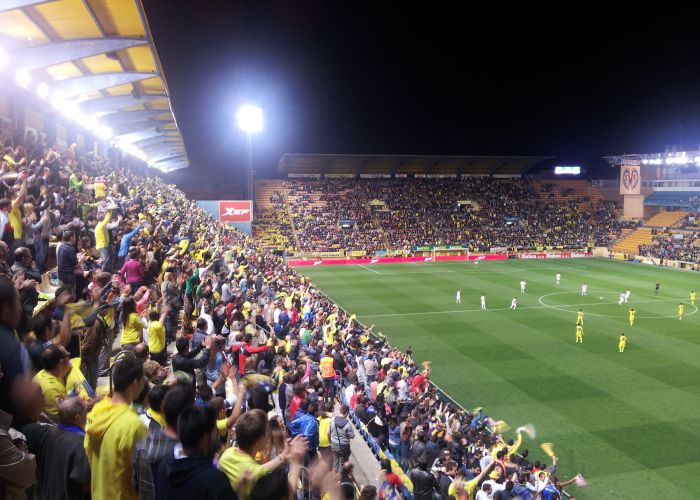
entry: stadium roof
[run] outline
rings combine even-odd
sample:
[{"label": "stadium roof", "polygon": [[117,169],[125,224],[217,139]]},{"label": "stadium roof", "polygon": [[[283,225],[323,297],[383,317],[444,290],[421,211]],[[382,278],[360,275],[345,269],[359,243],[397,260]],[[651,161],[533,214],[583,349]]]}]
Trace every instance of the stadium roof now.
[{"label": "stadium roof", "polygon": [[130,143],[144,152],[153,166],[166,172],[190,166],[184,145],[171,105],[167,85],[140,0],[2,0],[0,4],[0,43],[9,56],[9,66],[14,72],[23,69],[29,72],[33,82],[44,81],[50,92],[77,104],[80,112],[97,118],[100,124],[109,126],[118,141]]},{"label": "stadium roof", "polygon": [[519,176],[526,173],[539,163],[554,158],[547,156],[428,156],[406,155],[384,155],[284,154],[280,160],[277,173],[288,175],[319,174],[388,175],[402,175],[406,174],[421,175],[490,175]]}]

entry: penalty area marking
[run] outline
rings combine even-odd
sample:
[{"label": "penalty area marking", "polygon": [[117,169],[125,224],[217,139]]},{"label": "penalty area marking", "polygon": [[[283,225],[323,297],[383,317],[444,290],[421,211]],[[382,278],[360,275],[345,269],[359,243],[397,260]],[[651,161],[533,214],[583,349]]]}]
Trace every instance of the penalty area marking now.
[{"label": "penalty area marking", "polygon": [[[384,314],[368,315],[358,315],[358,317],[365,318],[376,318],[431,315],[448,314],[467,313],[472,312],[505,311],[510,310],[510,306],[501,308],[473,309],[467,309],[440,311],[434,311]],[[572,314],[578,312],[562,308],[567,307],[579,307],[577,308],[606,305],[617,305],[619,302],[610,302],[590,303],[584,304],[580,303],[576,304],[562,304],[558,306],[554,306],[543,303],[541,299],[550,295],[566,293],[581,293],[579,292],[557,292],[553,294],[548,294],[540,297],[540,306],[518,306],[516,310],[547,309],[553,309]],[[630,302],[630,304],[669,302],[675,301],[679,299],[657,299],[659,300],[641,301]],[[626,318],[628,315],[613,315],[585,312],[586,315],[590,316],[613,317]],[[653,319],[674,318],[678,315],[671,315],[669,316],[636,316],[636,318]],[[695,314],[698,310],[697,306],[692,306],[696,308],[684,316]],[[597,292],[610,294],[616,292]]]},{"label": "penalty area marking", "polygon": [[[607,302],[584,304],[563,304],[555,306],[550,304],[546,304],[543,300],[547,297],[565,294],[580,294],[580,292],[570,291],[564,291],[542,295],[538,300],[541,305],[545,308],[553,309],[569,313],[578,313],[574,311],[564,308],[569,307],[581,307],[579,308],[601,305],[620,305],[619,302]],[[628,311],[621,315],[596,313],[586,312],[585,315],[592,316],[622,318],[628,318]],[[678,301],[680,299],[660,299],[654,300],[629,302],[631,305],[643,303],[672,302]],[[642,316],[636,315],[635,318],[650,319],[675,318],[679,315],[675,314],[674,315],[656,316]],[[698,307],[692,304],[687,304],[694,308],[694,310],[683,315],[688,316],[698,312]],[[606,295],[614,294],[619,296],[618,292],[594,292]]]},{"label": "penalty area marking", "polygon": [[364,265],[360,264],[358,264],[358,266],[363,268],[367,270],[376,274],[380,275],[383,274],[379,272],[369,268]]}]

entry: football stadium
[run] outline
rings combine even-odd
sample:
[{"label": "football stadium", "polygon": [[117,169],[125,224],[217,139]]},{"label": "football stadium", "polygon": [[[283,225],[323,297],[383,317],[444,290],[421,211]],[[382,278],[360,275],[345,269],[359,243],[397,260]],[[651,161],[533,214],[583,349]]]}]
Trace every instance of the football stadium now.
[{"label": "football stadium", "polygon": [[[599,83],[614,59],[608,46],[572,47],[595,56],[578,62],[592,71],[580,78],[596,92],[580,92],[575,103],[549,89],[549,72],[522,82],[498,66],[504,53],[466,43],[442,12],[441,38],[396,44],[410,26],[430,23],[420,15],[306,4],[258,5],[120,0],[0,0],[0,499],[501,500],[700,498],[693,474],[700,472],[699,305],[700,230],[700,123],[681,113],[643,122],[661,138],[654,140],[631,125],[641,101],[626,105],[618,87]],[[502,82],[518,82],[535,104],[512,110]],[[473,77],[445,80],[467,48]],[[674,89],[692,94],[693,75],[674,72]],[[511,68],[521,68],[522,59],[509,38],[505,46]],[[645,49],[619,43],[626,58],[647,57]],[[681,45],[671,36],[649,42],[675,50]],[[523,29],[517,12],[509,12],[516,40]],[[659,83],[643,103],[672,91]],[[663,131],[665,119],[683,121],[678,130]],[[571,67],[542,57],[559,72]],[[523,46],[541,49],[534,34]],[[491,28],[474,26],[474,31],[491,36]]]}]

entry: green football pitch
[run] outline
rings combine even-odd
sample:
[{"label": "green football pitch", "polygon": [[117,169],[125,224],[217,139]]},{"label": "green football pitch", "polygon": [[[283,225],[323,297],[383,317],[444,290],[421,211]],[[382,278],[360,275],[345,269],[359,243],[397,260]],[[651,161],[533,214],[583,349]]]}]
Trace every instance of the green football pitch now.
[{"label": "green football pitch", "polygon": [[[523,448],[529,448],[532,458],[546,459],[538,445],[551,441],[559,460],[559,478],[566,479],[581,471],[590,482],[587,488],[569,487],[578,498],[700,498],[700,484],[691,479],[700,475],[700,316],[689,300],[689,291],[700,288],[699,274],[600,259],[570,260],[523,260],[437,263],[329,266],[298,269],[312,279],[316,286],[366,325],[372,324],[402,351],[411,346],[417,360],[432,360],[432,381],[467,409],[482,405],[486,413],[514,427],[530,422],[538,429],[535,441],[524,436]],[[580,307],[584,312],[584,343],[575,344],[576,314]],[[629,339],[624,353],[618,353],[618,338],[623,331]],[[619,296],[626,288],[632,292],[628,304],[619,305]],[[627,310],[632,306],[637,310],[635,324],[630,327]],[[680,300],[685,303],[685,313],[681,321],[677,313]],[[486,296],[487,310],[480,310],[480,295]],[[581,296],[581,284],[588,283],[588,296]],[[513,296],[518,298],[517,310],[509,310]],[[518,290],[521,279],[527,283],[524,295]],[[555,273],[561,273],[561,285],[555,286]],[[461,304],[456,304],[456,290],[461,289]],[[654,290],[656,282],[661,284],[658,296]]]}]

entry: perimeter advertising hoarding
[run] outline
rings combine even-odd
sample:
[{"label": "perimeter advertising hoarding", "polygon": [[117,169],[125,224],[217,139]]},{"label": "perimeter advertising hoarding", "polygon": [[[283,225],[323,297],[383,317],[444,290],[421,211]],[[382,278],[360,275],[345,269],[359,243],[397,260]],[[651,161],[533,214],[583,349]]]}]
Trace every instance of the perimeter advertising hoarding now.
[{"label": "perimeter advertising hoarding", "polygon": [[222,222],[229,222],[248,223],[252,222],[252,201],[248,200],[228,201],[220,200],[219,203],[219,217]]}]

